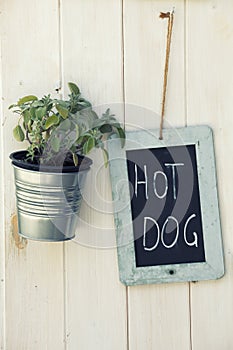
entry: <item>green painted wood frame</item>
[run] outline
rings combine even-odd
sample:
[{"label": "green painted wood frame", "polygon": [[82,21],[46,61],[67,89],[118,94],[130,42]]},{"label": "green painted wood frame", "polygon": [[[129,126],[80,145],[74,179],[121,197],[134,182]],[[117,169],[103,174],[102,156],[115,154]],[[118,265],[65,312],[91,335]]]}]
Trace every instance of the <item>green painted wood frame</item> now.
[{"label": "green painted wood frame", "polygon": [[[109,142],[108,146],[110,163],[110,172],[112,187],[112,191],[118,255],[118,260],[120,281],[126,285],[130,285],[171,282],[197,281],[201,280],[218,279],[224,275],[224,264],[220,220],[217,190],[216,172],[213,139],[213,134],[211,128],[207,126],[192,126],[190,127],[163,129],[163,140],[159,140],[159,130],[144,130],[130,131],[126,132],[126,144],[124,149],[121,148],[118,140],[113,137]],[[126,150],[131,150],[144,149],[183,145],[189,145],[194,143],[196,147],[197,166],[202,218],[203,233],[206,261],[199,263],[189,263],[142,267],[136,267],[133,228],[131,212],[130,194],[129,189],[126,156]]]}]

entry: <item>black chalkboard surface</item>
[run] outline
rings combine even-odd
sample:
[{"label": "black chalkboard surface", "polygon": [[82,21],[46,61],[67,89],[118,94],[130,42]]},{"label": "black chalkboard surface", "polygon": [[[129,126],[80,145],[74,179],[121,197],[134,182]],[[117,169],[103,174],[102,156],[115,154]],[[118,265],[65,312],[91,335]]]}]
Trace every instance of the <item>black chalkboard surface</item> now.
[{"label": "black chalkboard surface", "polygon": [[128,173],[131,202],[131,210],[133,225],[134,238],[136,262],[136,267],[183,263],[201,262],[205,261],[205,251],[204,247],[199,190],[195,145],[188,145],[186,146],[180,146],[133,150],[126,151]]},{"label": "black chalkboard surface", "polygon": [[159,140],[159,130],[138,130],[126,132],[126,144],[124,150],[118,145],[119,140],[113,138],[108,146],[110,159],[110,170],[112,187],[117,244],[119,272],[121,282],[127,285],[173,282],[196,281],[221,278],[224,273],[224,264],[218,199],[213,136],[211,128],[207,126],[194,126],[181,128],[163,129],[163,140]]}]

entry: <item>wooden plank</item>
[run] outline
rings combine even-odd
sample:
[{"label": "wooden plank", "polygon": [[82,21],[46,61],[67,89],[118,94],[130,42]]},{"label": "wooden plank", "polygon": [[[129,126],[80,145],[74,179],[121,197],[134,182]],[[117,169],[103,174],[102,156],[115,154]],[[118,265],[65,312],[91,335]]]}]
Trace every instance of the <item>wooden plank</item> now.
[{"label": "wooden plank", "polygon": [[[1,231],[0,239],[0,311],[1,309],[0,316],[0,349],[5,350],[5,246],[4,223],[4,175],[3,156],[4,152],[3,137],[3,129],[2,125],[3,121],[2,104],[2,84],[0,83],[0,150],[1,150],[0,155],[0,233]],[[0,24],[0,82],[2,81],[2,59],[1,61],[2,53],[1,41],[2,35],[2,25]],[[0,22],[2,24],[1,17],[1,5],[0,8]]]},{"label": "wooden plank", "polygon": [[13,178],[13,171],[8,157],[9,153],[24,146],[13,141],[12,134],[12,129],[15,124],[16,120],[8,110],[8,105],[16,100],[22,95],[31,93],[40,95],[53,91],[59,78],[59,61],[58,6],[56,0],[49,1],[43,0],[39,2],[35,1],[23,0],[19,2],[3,0],[2,5],[3,28],[2,37],[2,82],[3,110],[4,114],[3,127],[5,190],[5,202],[6,262],[6,349],[63,349],[64,321],[63,265],[62,244],[51,244],[35,242],[20,242],[17,236],[17,222],[14,217],[11,225],[11,216],[15,211],[15,202]]},{"label": "wooden plank", "polygon": [[[93,156],[95,160],[86,185],[83,204],[75,241],[67,243],[65,251],[67,296],[66,301],[66,323],[67,349],[102,349],[123,350],[127,348],[127,332],[126,289],[118,280],[116,249],[108,249],[115,246],[115,237],[111,201],[111,194],[108,170],[103,169],[102,155],[97,153]],[[121,15],[121,1],[95,0],[86,1],[78,0],[74,0],[62,3],[62,27],[63,45],[62,56],[65,93],[67,93],[66,85],[69,80],[78,83],[84,96],[90,100],[98,111],[103,110],[110,106],[112,111],[123,121],[122,90]]]},{"label": "wooden plank", "polygon": [[134,111],[135,116],[128,112],[126,123],[136,123],[132,126],[137,127],[155,128],[159,126],[161,109],[164,68],[166,47],[167,25],[167,19],[159,19],[160,12],[165,12],[170,11],[175,7],[175,13],[172,37],[168,77],[167,96],[165,114],[165,127],[179,126],[183,126],[185,122],[184,93],[184,28],[183,23],[184,9],[183,2],[177,1],[173,2],[169,1],[156,1],[151,0],[144,2],[137,0],[125,0],[125,19],[124,23],[125,29],[125,86],[126,108],[129,112]]},{"label": "wooden plank", "polygon": [[232,132],[233,123],[232,116],[232,72],[233,40],[233,25],[231,17],[233,6],[232,1],[228,0],[224,1],[218,0],[214,1],[207,1],[187,2],[187,75],[188,124],[209,124],[213,129],[214,134],[219,194],[219,199],[225,257],[226,273],[225,277],[217,281],[193,284],[191,292],[192,322],[192,338],[193,350],[217,349],[227,350],[232,348],[233,340],[232,326],[233,322],[233,301],[232,297],[233,291],[232,278],[233,268],[232,264],[233,248],[232,227],[231,223],[233,202],[233,191],[231,181],[231,176],[233,169],[233,164],[231,160],[231,155],[233,151]]},{"label": "wooden plank", "polygon": [[[184,72],[184,28],[183,24],[184,8],[183,2],[177,1],[152,1],[126,0],[124,13],[125,23],[125,83],[126,105],[126,125],[138,128],[155,128],[159,126],[162,94],[163,74],[165,56],[167,21],[159,19],[159,13],[170,11],[175,5],[175,15],[172,39],[169,74],[168,79],[167,104],[165,116],[166,120],[165,127],[185,125]],[[190,349],[189,314],[189,286],[187,282],[182,284],[152,285],[128,287],[129,309],[129,350],[149,349],[172,350],[183,349]]]},{"label": "wooden plank", "polygon": [[[1,172],[0,175],[0,229],[0,233],[1,231],[0,240],[0,311],[1,309],[0,316],[0,349],[3,350],[5,349],[5,245],[4,224],[4,182],[3,184],[4,175],[2,170],[3,168],[2,154],[1,152],[0,159]],[[0,129],[0,136],[2,139],[2,132]],[[3,150],[2,143],[1,141],[1,150]]]}]

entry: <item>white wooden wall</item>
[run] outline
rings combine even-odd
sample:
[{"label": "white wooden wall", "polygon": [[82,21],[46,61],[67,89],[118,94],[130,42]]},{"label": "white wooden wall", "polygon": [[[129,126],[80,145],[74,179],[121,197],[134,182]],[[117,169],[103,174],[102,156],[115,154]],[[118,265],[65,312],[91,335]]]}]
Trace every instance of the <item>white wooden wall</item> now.
[{"label": "white wooden wall", "polygon": [[[1,94],[0,211],[0,344],[2,350],[111,350],[233,350],[233,240],[231,220],[233,205],[233,188],[231,179],[233,171],[232,109],[233,79],[233,4],[232,0],[26,0],[0,0],[0,19],[1,33],[0,54]],[[226,276],[219,281],[160,285],[150,285],[127,288],[120,284],[118,277],[116,250],[91,248],[73,242],[49,244],[45,243],[18,241],[13,238],[15,205],[13,174],[8,157],[9,153],[21,147],[13,140],[11,131],[16,119],[7,110],[7,106],[25,94],[32,93],[40,95],[49,92],[55,94],[55,88],[61,83],[61,93],[67,93],[66,85],[68,81],[78,82],[84,95],[98,105],[120,103],[118,116],[128,124],[154,128],[159,123],[153,115],[160,114],[166,30],[167,21],[158,19],[159,11],[169,11],[175,6],[175,18],[171,52],[166,118],[169,125],[174,126],[208,124],[214,129],[220,202],[226,269]],[[84,223],[80,224],[79,236],[97,240],[104,232],[113,235],[113,216],[104,213],[104,203],[101,211],[96,211],[87,204],[83,213]],[[111,198],[109,177],[106,171],[97,185],[98,192],[106,199]],[[97,191],[93,191],[89,202],[95,203]],[[121,108],[124,101],[127,108]]]}]

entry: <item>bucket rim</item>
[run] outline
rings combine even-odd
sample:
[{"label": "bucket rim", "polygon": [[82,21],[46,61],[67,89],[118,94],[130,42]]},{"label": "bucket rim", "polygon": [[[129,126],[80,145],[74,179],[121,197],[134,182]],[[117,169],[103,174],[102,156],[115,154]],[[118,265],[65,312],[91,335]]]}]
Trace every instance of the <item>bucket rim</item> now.
[{"label": "bucket rim", "polygon": [[25,150],[19,150],[21,151],[16,151],[11,153],[9,156],[12,162],[12,166],[18,169],[22,169],[25,171],[38,173],[49,174],[62,174],[62,175],[82,172],[90,170],[90,168],[93,162],[89,157],[83,156],[79,156],[82,160],[80,164],[78,166],[70,165],[62,167],[58,166],[48,165],[42,166],[38,164],[31,164],[24,161],[27,151]]}]

